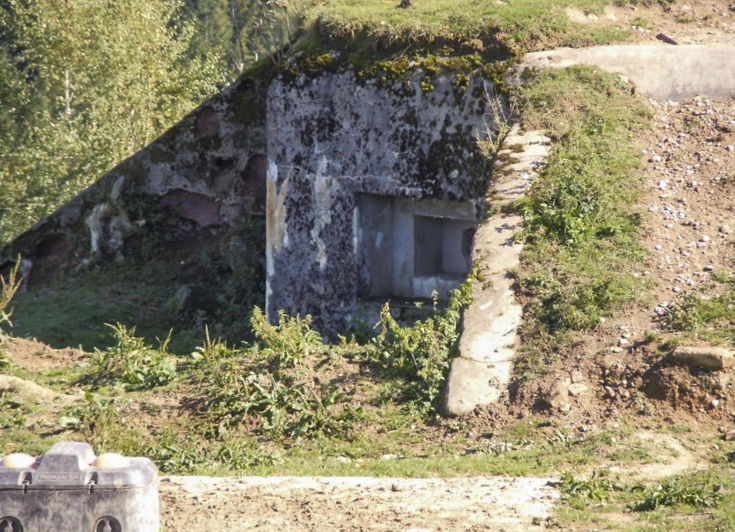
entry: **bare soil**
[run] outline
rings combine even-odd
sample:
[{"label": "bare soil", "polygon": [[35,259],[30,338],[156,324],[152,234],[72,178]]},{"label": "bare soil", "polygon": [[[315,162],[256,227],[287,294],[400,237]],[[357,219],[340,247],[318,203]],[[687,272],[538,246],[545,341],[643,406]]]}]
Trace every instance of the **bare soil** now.
[{"label": "bare soil", "polygon": [[326,530],[351,532],[374,531],[491,531],[522,532],[530,529],[543,530],[559,491],[549,485],[547,479],[501,478],[427,479],[278,477],[229,479],[205,477],[167,477],[161,483],[162,522],[167,530],[211,529],[213,525],[225,525],[233,532],[253,530],[278,532],[288,530],[321,532]]}]

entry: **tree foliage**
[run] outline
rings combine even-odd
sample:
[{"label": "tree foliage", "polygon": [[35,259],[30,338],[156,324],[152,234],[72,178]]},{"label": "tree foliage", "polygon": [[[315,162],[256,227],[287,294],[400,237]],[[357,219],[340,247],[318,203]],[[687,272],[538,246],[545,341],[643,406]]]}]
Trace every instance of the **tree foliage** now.
[{"label": "tree foliage", "polygon": [[192,51],[196,27],[187,17],[180,0],[158,0],[154,2],[127,0],[4,0],[0,2],[0,182],[0,244],[71,197],[116,163],[148,143],[217,88],[226,79],[217,62]]}]

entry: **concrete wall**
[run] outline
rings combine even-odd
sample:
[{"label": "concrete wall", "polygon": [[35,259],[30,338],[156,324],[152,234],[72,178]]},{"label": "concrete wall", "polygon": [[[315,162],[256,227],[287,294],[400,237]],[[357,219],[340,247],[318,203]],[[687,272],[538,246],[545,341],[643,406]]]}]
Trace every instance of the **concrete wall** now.
[{"label": "concrete wall", "polygon": [[[274,320],[278,311],[313,315],[317,328],[336,332],[349,326],[359,294],[372,293],[363,286],[367,277],[381,277],[373,293],[379,293],[392,283],[394,288],[411,286],[410,276],[414,255],[410,249],[400,253],[402,239],[410,247],[413,215],[448,217],[455,210],[460,220],[475,220],[479,212],[477,201],[482,198],[490,178],[491,166],[476,144],[492,132],[493,116],[484,96],[492,90],[490,83],[476,77],[466,89],[458,88],[450,77],[435,79],[433,91],[423,92],[417,77],[407,90],[405,83],[383,86],[373,80],[358,80],[349,71],[293,80],[274,80],[268,93],[268,112],[267,305],[268,316]],[[366,252],[362,249],[371,238],[374,246],[380,237],[388,255],[383,273],[365,263],[364,257],[381,251]],[[393,220],[364,227],[359,208],[361,202],[377,212],[383,211]],[[375,200],[381,197],[403,197],[400,208]],[[418,286],[411,296],[430,288]],[[401,223],[400,216],[410,216],[410,222]],[[383,229],[391,226],[395,229],[390,235]]]},{"label": "concrete wall", "polygon": [[165,217],[174,225],[180,221],[225,231],[244,216],[265,215],[266,142],[265,137],[266,82],[245,78],[205,103],[152,143],[115,167],[72,200],[25,232],[0,252],[0,267],[13,261],[20,252],[24,259],[24,272],[31,282],[47,279],[65,268],[72,268],[97,259],[113,258],[125,254],[125,240],[136,234],[149,230],[148,219]]}]

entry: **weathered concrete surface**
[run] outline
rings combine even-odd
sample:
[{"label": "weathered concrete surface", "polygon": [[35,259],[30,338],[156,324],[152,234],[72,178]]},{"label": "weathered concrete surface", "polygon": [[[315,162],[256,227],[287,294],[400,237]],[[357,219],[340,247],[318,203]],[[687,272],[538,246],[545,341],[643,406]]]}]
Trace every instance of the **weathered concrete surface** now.
[{"label": "weathered concrete surface", "polygon": [[[59,263],[71,269],[85,264],[92,258],[115,258],[124,253],[126,238],[149,229],[148,219],[166,217],[172,226],[184,220],[206,228],[220,227],[225,231],[249,216],[265,214],[265,147],[266,82],[244,78],[198,108],[153,142],[113,168],[92,185],[56,211],[39,222],[0,251],[0,268],[16,260],[19,253],[29,265],[24,277],[32,282],[60,274]],[[54,264],[56,268],[47,268],[45,264]]]},{"label": "weathered concrete surface", "polygon": [[[448,415],[461,415],[471,412],[475,407],[496,402],[509,383],[512,370],[517,329],[521,322],[522,307],[516,302],[511,271],[518,266],[521,244],[513,242],[513,237],[522,224],[522,217],[500,211],[480,225],[475,236],[474,259],[480,263],[480,278],[473,287],[473,304],[464,312],[462,333],[459,346],[460,356],[453,361],[447,383],[445,410]],[[532,177],[548,157],[550,140],[540,132],[521,134],[516,124],[504,139],[503,148],[498,154],[495,172],[496,180],[489,194],[493,199],[487,201],[490,207],[498,207],[522,197],[530,184]]]},{"label": "weathered concrete surface", "polygon": [[735,365],[735,354],[732,350],[720,347],[706,346],[702,347],[680,346],[670,355],[673,362],[689,365],[721,370]]},{"label": "weathered concrete surface", "polygon": [[[414,244],[414,222],[417,216],[454,220],[447,204],[467,204],[477,214],[490,178],[491,165],[476,143],[493,134],[493,107],[486,102],[486,94],[492,94],[492,83],[475,76],[467,88],[458,87],[452,76],[440,76],[433,80],[434,89],[427,92],[420,89],[421,73],[408,85],[401,82],[385,85],[371,79],[357,79],[352,71],[273,81],[268,94],[268,135],[267,278],[266,306],[269,319],[276,320],[279,309],[291,314],[312,315],[317,329],[332,333],[347,329],[355,317],[357,299],[371,295],[371,290],[360,290],[379,274],[397,279],[393,285],[423,291],[414,253],[396,243]],[[406,200],[390,207],[394,223],[362,232],[361,204],[378,213],[381,197]],[[379,252],[393,258],[391,267],[369,269],[369,258]],[[378,251],[382,244],[391,245],[386,235],[394,236],[392,250]],[[428,204],[427,200],[444,202],[443,208]],[[376,201],[360,201],[368,195]],[[413,295],[393,292],[393,296]]]},{"label": "weathered concrete surface", "polygon": [[735,46],[697,45],[647,45],[643,46],[629,45],[614,45],[579,49],[564,48],[551,51],[528,53],[519,66],[517,72],[521,73],[527,68],[561,68],[583,64],[596,66],[604,70],[625,76],[634,83],[639,93],[650,98],[676,101],[701,95],[714,99],[722,99],[735,96]]}]

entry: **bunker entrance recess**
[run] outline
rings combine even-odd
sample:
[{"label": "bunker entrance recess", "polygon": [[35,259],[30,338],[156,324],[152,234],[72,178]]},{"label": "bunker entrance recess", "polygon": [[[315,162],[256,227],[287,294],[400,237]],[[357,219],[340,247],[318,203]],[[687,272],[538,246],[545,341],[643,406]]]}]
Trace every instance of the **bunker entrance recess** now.
[{"label": "bunker entrance recess", "polygon": [[395,297],[405,299],[431,298],[434,291],[441,298],[447,298],[451,290],[458,287],[464,280],[470,270],[473,238],[477,225],[474,205],[470,203],[444,201],[429,199],[420,200],[371,194],[358,194],[354,222],[356,248],[358,284],[358,298],[365,300],[383,300]]}]

